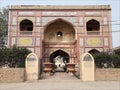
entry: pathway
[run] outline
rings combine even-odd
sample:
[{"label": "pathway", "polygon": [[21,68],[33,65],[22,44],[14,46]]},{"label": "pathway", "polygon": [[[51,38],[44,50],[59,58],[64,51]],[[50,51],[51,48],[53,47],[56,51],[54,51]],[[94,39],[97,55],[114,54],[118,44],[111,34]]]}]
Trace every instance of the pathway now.
[{"label": "pathway", "polygon": [[80,80],[74,76],[69,74],[65,72],[55,72],[54,74],[48,75],[44,75],[42,76],[42,80],[53,80],[51,81],[56,80]]}]

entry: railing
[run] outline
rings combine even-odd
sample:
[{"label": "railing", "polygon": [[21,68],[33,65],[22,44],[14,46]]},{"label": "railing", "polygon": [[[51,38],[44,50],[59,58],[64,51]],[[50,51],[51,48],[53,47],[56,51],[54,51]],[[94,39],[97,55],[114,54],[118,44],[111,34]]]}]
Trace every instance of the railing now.
[{"label": "railing", "polygon": [[100,35],[100,31],[87,31],[87,35]]},{"label": "railing", "polygon": [[20,31],[20,35],[32,35],[32,31]]}]

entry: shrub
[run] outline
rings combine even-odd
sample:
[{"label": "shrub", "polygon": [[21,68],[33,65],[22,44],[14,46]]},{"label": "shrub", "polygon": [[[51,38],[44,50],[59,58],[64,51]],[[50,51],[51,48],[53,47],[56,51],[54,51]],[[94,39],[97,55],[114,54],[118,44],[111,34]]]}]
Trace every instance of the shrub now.
[{"label": "shrub", "polygon": [[111,59],[110,58],[108,54],[104,52],[100,52],[102,53],[93,54],[94,60],[95,58],[95,63],[96,67],[100,68],[104,67],[105,64],[109,62],[106,61]]},{"label": "shrub", "polygon": [[95,60],[95,64],[97,68],[111,68],[115,67],[116,68],[120,68],[120,55],[116,54],[109,54],[106,52],[99,52],[101,53],[93,54],[93,56]]},{"label": "shrub", "polygon": [[25,61],[26,57],[30,52],[31,54],[31,51],[25,48],[21,48],[17,47],[15,45],[11,48],[1,48],[0,51],[0,66],[8,65],[6,66],[11,67],[25,67]]},{"label": "shrub", "polygon": [[115,50],[114,49],[115,54],[116,54],[120,55],[120,48]]},{"label": "shrub", "polygon": [[112,62],[115,68],[120,68],[120,55],[116,54],[114,54],[110,55],[110,56],[112,60]]},{"label": "shrub", "polygon": [[9,48],[1,48],[0,51],[0,66],[2,66],[6,64],[10,64],[9,61],[10,63],[10,59],[9,59],[11,51]]}]

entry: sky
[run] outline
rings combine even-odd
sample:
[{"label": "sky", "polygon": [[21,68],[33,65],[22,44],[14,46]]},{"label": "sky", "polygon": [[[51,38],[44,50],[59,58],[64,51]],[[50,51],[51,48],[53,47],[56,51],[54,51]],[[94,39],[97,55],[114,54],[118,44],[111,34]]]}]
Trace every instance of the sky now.
[{"label": "sky", "polygon": [[5,7],[9,5],[110,5],[112,10],[111,13],[112,17],[111,15],[112,23],[112,37],[113,47],[115,47],[120,46],[120,0],[0,0],[0,8]]}]

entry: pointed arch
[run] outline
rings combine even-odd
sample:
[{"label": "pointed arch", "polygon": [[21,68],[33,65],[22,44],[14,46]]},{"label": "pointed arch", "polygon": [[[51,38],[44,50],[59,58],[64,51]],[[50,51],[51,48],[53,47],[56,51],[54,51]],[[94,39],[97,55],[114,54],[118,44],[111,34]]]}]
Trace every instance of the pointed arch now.
[{"label": "pointed arch", "polygon": [[[44,33],[44,41],[47,42],[58,42],[59,40],[60,44],[62,42],[74,42],[75,40],[75,30],[72,24],[67,21],[64,20],[59,18],[59,19],[54,20],[50,22],[45,26]],[[57,34],[61,33],[60,34],[60,35]]]},{"label": "pointed arch", "polygon": [[86,28],[88,36],[89,35],[95,34],[99,34],[100,30],[100,25],[99,21],[95,20],[96,19],[93,19],[89,20],[86,24]]},{"label": "pointed arch", "polygon": [[33,29],[33,22],[32,21],[28,19],[25,19],[21,21],[20,24],[20,32],[23,32],[20,34],[28,34],[32,33]]},{"label": "pointed arch", "polygon": [[96,49],[91,49],[93,50],[87,51],[91,54],[95,54],[101,52]]},{"label": "pointed arch", "polygon": [[64,57],[62,58],[67,61],[68,64],[70,58],[69,54],[62,50],[57,50],[51,54],[49,58],[50,58],[50,62],[54,63],[53,62],[54,58],[58,56]]},{"label": "pointed arch", "polygon": [[65,22],[71,26],[73,27],[71,28],[74,28],[73,24],[68,21],[61,18],[58,18],[49,22],[45,25],[44,31],[45,33],[45,31],[49,25],[53,23],[58,21],[62,21]]}]

